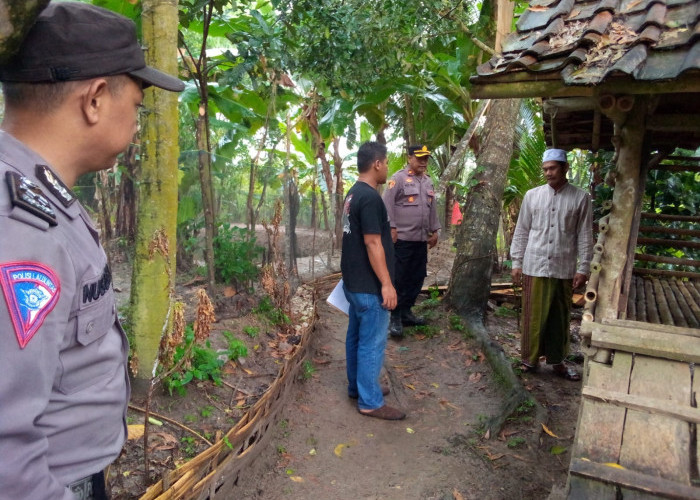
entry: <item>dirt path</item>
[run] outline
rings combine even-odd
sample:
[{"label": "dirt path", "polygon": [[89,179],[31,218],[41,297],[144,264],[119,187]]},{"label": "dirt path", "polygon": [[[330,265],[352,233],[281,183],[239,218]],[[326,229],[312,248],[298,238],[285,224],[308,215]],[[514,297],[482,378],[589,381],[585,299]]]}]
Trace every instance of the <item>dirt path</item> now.
[{"label": "dirt path", "polygon": [[[409,415],[405,421],[390,422],[364,417],[357,412],[355,402],[346,396],[344,339],[348,318],[322,302],[311,356],[316,370],[310,379],[298,384],[266,449],[231,493],[230,499],[274,499],[392,500],[419,499],[530,499],[559,498],[565,482],[577,413],[580,384],[553,378],[548,372],[527,377],[524,382],[535,398],[549,410],[549,419],[545,424],[554,437],[546,433],[540,422],[533,422],[525,407],[501,435],[485,440],[479,422],[497,412],[502,401],[502,393],[494,379],[490,368],[471,340],[458,331],[450,330],[444,317],[441,331],[430,338],[413,335],[400,342],[389,340],[385,362],[391,389],[386,403],[406,409]],[[516,342],[514,319],[494,318],[489,329],[511,342]],[[325,298],[329,289],[320,293]]]}]

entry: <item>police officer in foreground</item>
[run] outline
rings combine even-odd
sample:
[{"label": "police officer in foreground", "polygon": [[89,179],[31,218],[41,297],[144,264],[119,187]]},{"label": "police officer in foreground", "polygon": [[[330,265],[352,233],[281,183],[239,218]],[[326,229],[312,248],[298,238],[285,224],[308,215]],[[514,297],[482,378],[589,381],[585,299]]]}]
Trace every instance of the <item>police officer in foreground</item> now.
[{"label": "police officer in foreground", "polygon": [[395,338],[403,338],[403,326],[420,326],[426,323],[422,317],[416,317],[411,310],[422,288],[424,279],[427,274],[427,251],[438,243],[438,232],[441,227],[437,214],[436,196],[431,179],[425,172],[431,153],[425,144],[408,147],[408,167],[396,172],[387,185],[383,198],[390,220],[395,258],[395,287],[398,297],[397,307],[392,311],[388,333]]},{"label": "police officer in foreground", "polygon": [[177,79],[146,66],[133,22],[122,16],[84,3],[51,3],[38,18],[16,56],[0,67],[5,106],[4,118],[0,128],[0,347],[0,476],[0,500],[68,500],[106,497],[103,469],[118,456],[126,437],[126,413],[129,391],[127,369],[128,343],[117,319],[115,299],[106,257],[91,219],[71,190],[80,175],[111,167],[137,131],[137,113],[143,98],[142,88],[152,85],[173,91],[183,90],[183,84]]}]

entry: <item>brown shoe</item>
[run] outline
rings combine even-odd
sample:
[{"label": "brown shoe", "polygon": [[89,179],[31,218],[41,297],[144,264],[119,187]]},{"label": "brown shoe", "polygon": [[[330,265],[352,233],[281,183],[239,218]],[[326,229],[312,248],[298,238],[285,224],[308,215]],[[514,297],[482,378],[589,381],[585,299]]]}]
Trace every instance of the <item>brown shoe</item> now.
[{"label": "brown shoe", "polygon": [[[381,386],[383,396],[387,396],[390,392],[390,390],[388,386],[384,385]],[[348,395],[349,398],[354,399],[358,399],[358,395]]]},{"label": "brown shoe", "polygon": [[357,409],[363,415],[382,419],[387,420],[401,420],[405,418],[406,414],[400,410],[395,408],[385,405],[381,407],[373,410],[365,410]]}]

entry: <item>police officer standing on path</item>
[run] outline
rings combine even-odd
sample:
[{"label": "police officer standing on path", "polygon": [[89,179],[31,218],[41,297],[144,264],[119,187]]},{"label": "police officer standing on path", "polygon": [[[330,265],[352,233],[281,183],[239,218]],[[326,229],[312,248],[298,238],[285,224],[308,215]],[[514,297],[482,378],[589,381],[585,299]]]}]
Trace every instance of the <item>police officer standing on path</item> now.
[{"label": "police officer standing on path", "polygon": [[104,470],[119,454],[126,438],[126,413],[129,391],[127,369],[128,343],[118,321],[110,271],[94,224],[71,190],[81,175],[111,167],[137,131],[137,114],[143,98],[142,88],[152,85],[173,91],[184,90],[180,80],[146,66],[133,21],[107,10],[77,2],[51,3],[40,15],[14,58],[0,67],[5,112],[0,131],[0,364],[4,372],[0,380],[0,500],[106,499]]},{"label": "police officer standing on path", "polygon": [[408,166],[393,175],[384,193],[383,198],[390,220],[395,257],[395,286],[398,297],[397,307],[392,311],[388,333],[395,338],[403,338],[403,326],[418,326],[426,324],[422,317],[416,317],[411,310],[422,287],[424,279],[427,274],[427,250],[437,244],[440,225],[437,214],[436,196],[431,179],[425,172],[431,153],[425,145],[416,145],[408,147]]}]

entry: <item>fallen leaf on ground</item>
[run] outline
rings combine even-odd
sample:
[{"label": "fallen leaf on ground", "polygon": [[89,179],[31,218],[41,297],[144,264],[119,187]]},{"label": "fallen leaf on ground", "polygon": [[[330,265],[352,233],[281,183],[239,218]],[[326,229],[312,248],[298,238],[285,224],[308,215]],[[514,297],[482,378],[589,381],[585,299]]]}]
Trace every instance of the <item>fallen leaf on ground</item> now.
[{"label": "fallen leaf on ground", "polygon": [[135,440],[139,439],[143,436],[145,427],[143,424],[132,424],[128,426],[128,440]]},{"label": "fallen leaf on ground", "polygon": [[300,483],[304,482],[304,480],[302,477],[298,476],[290,476],[290,479],[295,482]]},{"label": "fallen leaf on ground", "polygon": [[414,386],[411,384],[404,384],[405,386],[406,387],[410,389],[415,391],[416,390],[415,386]]},{"label": "fallen leaf on ground", "polygon": [[481,379],[482,378],[482,374],[479,372],[475,372],[470,375],[468,379],[471,382],[479,382]]},{"label": "fallen leaf on ground", "polygon": [[453,499],[456,500],[464,500],[464,498],[459,491],[455,488],[452,493],[453,495]]},{"label": "fallen leaf on ground", "polygon": [[625,467],[619,464],[611,462],[606,463],[602,464],[606,466],[618,469],[625,470]]},{"label": "fallen leaf on ground", "polygon": [[410,434],[414,434],[416,432],[411,428],[406,428],[406,432]]},{"label": "fallen leaf on ground", "polygon": [[567,451],[567,447],[555,445],[550,448],[550,454],[554,455],[558,455],[562,454]]},{"label": "fallen leaf on ground", "polygon": [[546,433],[552,437],[556,438],[558,439],[559,437],[555,434],[543,423],[541,424],[544,431]]}]

